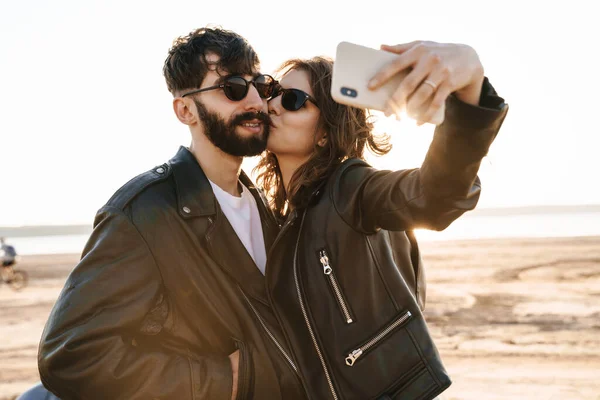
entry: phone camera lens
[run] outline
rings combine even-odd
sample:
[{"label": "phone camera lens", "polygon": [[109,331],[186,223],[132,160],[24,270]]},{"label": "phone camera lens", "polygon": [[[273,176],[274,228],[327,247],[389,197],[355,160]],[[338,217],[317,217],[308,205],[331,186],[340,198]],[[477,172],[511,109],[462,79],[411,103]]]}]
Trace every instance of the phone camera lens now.
[{"label": "phone camera lens", "polygon": [[357,91],[353,89],[345,87],[344,87],[342,88],[341,89],[341,93],[346,96],[351,97],[357,97]]}]

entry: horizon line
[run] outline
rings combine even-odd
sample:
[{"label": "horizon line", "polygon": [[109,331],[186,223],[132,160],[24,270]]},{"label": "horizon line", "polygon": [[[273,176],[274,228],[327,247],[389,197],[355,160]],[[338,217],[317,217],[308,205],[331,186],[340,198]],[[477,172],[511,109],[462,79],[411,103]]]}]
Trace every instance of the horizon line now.
[{"label": "horizon line", "polygon": [[[523,215],[556,214],[567,213],[600,212],[600,204],[586,204],[584,205],[530,205],[526,206],[477,208],[464,214],[462,218],[485,217],[493,217]],[[46,236],[67,235],[90,234],[94,223],[75,223],[73,224],[46,224],[11,226],[0,226],[0,236],[11,237]]]}]

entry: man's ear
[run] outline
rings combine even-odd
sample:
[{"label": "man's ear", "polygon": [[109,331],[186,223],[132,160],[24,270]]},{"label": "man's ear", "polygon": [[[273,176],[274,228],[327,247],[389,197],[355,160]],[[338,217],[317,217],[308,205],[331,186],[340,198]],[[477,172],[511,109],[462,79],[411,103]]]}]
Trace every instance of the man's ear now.
[{"label": "man's ear", "polygon": [[190,103],[180,97],[173,98],[173,108],[175,113],[177,117],[183,124],[190,125],[194,124],[197,120],[196,116],[190,108]]}]

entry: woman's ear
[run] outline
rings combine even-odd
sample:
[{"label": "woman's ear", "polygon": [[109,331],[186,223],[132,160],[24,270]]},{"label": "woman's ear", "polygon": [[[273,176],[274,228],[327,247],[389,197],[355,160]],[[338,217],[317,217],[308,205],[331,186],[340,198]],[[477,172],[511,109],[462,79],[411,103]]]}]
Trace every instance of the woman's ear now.
[{"label": "woman's ear", "polygon": [[327,135],[325,132],[318,141],[317,144],[320,147],[324,147],[327,143]]}]

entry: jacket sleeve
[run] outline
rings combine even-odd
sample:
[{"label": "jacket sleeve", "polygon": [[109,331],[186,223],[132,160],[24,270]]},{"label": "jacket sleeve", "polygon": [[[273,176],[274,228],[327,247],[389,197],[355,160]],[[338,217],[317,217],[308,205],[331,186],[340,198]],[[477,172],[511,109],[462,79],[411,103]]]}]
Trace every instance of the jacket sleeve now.
[{"label": "jacket sleeve", "polygon": [[442,230],[462,214],[476,206],[480,193],[480,183],[477,174],[482,159],[487,153],[500,128],[508,110],[504,100],[498,96],[486,78],[483,85],[479,107],[460,102],[455,96],[450,96],[447,102],[444,122],[436,128],[433,139],[421,168],[395,171],[376,170],[363,162],[350,162],[339,171],[332,190],[333,201],[340,216],[353,228],[366,233],[372,233],[379,229],[400,230],[419,228]]},{"label": "jacket sleeve", "polygon": [[63,400],[76,399],[196,399],[230,399],[232,391],[232,374],[229,358],[225,355],[209,355],[198,357],[170,352],[159,347],[153,350],[140,349],[130,337],[138,332],[146,314],[154,307],[161,295],[161,275],[150,250],[136,228],[123,212],[111,207],[105,207],[97,214],[94,230],[81,259],[70,275],[52,310],[41,337],[38,358],[39,373],[45,386]]}]

